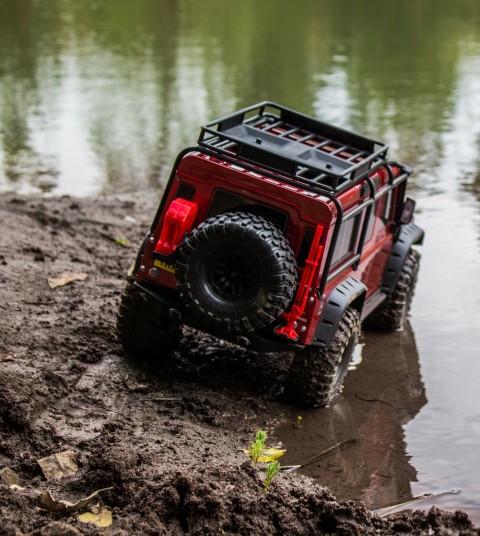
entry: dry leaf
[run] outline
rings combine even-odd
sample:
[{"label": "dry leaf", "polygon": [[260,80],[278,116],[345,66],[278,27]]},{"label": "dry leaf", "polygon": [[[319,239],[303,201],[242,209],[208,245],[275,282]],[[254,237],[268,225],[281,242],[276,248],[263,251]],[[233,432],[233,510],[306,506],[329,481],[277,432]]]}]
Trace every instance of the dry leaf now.
[{"label": "dry leaf", "polygon": [[[272,447],[268,448],[265,448],[262,453],[258,458],[258,462],[263,463],[268,463],[277,459],[282,456],[286,451],[286,449],[280,449]],[[251,450],[246,450],[244,451],[247,456],[251,456]]]},{"label": "dry leaf", "polygon": [[84,281],[88,276],[88,274],[84,273],[66,272],[62,272],[58,278],[48,278],[48,284],[52,290],[60,286],[64,286],[74,281]]},{"label": "dry leaf", "polygon": [[6,354],[0,353],[0,362],[7,362],[14,361],[15,357],[15,355],[11,354]]},{"label": "dry leaf", "polygon": [[100,527],[109,527],[112,523],[112,514],[111,509],[102,504],[99,504],[92,508],[92,511],[84,513],[78,516],[78,520],[85,523],[92,523]]},{"label": "dry leaf", "polygon": [[127,374],[124,379],[124,382],[127,388],[131,391],[145,391],[149,389],[148,385],[139,383],[136,382],[129,377],[129,374]]},{"label": "dry leaf", "polygon": [[89,496],[74,503],[62,500],[58,501],[52,497],[49,491],[45,491],[40,495],[38,504],[39,508],[53,513],[68,514],[75,512],[83,508],[97,496],[100,492],[112,489],[112,487],[101,489],[96,491]]},{"label": "dry leaf", "polygon": [[20,478],[16,472],[15,472],[11,469],[7,467],[4,467],[4,468],[0,470],[0,475],[5,482],[11,486],[16,486],[14,487],[20,488],[21,486],[21,482]]},{"label": "dry leaf", "polygon": [[74,475],[78,470],[77,458],[75,452],[71,451],[65,451],[63,452],[54,454],[50,456],[37,460],[38,464],[39,464],[45,477],[49,480]]}]

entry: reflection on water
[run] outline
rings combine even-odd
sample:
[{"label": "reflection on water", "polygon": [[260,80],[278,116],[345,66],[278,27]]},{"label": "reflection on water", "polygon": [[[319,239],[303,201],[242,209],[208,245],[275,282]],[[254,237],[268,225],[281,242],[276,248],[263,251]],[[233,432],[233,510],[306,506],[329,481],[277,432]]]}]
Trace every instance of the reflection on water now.
[{"label": "reflection on water", "polygon": [[22,190],[37,189],[59,193],[85,194],[155,188],[161,185],[177,151],[195,142],[200,123],[238,107],[268,98],[389,141],[401,160],[431,166],[442,152],[441,132],[450,129],[449,119],[456,100],[462,63],[469,57],[478,57],[480,6],[476,0],[452,0],[439,10],[435,0],[396,0],[379,4],[365,0],[308,0],[300,8],[289,0],[244,0],[233,8],[229,2],[181,0],[107,0],[103,1],[53,0],[40,3],[33,0],[5,0],[0,3],[0,188]]},{"label": "reflection on water", "polygon": [[[415,469],[411,466],[406,449],[403,426],[414,418],[426,403],[425,391],[419,369],[419,359],[413,334],[410,327],[405,332],[388,335],[365,333],[362,363],[348,373],[342,395],[328,408],[303,412],[302,429],[297,429],[291,424],[287,424],[276,430],[276,434],[288,450],[284,460],[285,464],[298,464],[339,442],[348,439],[357,439],[356,443],[351,447],[338,452],[323,461],[304,468],[302,472],[314,478],[320,483],[330,488],[339,499],[353,498],[364,501],[371,509],[406,501],[412,498],[411,482],[415,480]],[[294,423],[294,413],[289,421]]]},{"label": "reflection on water", "polygon": [[[308,471],[343,496],[362,498],[374,506],[406,499],[413,495],[462,487],[460,496],[441,498],[450,508],[468,506],[475,514],[480,504],[478,450],[480,427],[478,400],[480,309],[478,274],[480,257],[480,4],[477,0],[450,0],[438,8],[437,0],[392,0],[384,3],[367,0],[270,0],[233,2],[181,0],[1,0],[0,5],[0,189],[80,195],[155,189],[159,193],[177,151],[196,142],[200,123],[238,108],[267,98],[389,142],[392,157],[416,167],[410,186],[417,200],[418,222],[426,231],[421,271],[411,318],[418,345],[418,358],[411,333],[381,337],[368,334],[362,363],[349,375],[344,393],[329,411],[307,413],[304,429],[289,435],[289,452],[300,460],[354,433],[360,444]],[[418,361],[429,398],[425,402]]]}]

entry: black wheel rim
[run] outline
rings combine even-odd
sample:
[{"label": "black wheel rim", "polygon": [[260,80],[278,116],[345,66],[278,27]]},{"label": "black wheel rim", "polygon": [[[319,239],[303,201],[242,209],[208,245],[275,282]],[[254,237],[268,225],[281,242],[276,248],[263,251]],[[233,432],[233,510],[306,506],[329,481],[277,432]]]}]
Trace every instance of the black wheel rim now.
[{"label": "black wheel rim", "polygon": [[254,263],[251,258],[241,251],[233,249],[223,250],[211,257],[207,270],[207,280],[213,292],[224,299],[232,301],[240,301],[250,297],[254,294],[257,282],[257,271]]}]

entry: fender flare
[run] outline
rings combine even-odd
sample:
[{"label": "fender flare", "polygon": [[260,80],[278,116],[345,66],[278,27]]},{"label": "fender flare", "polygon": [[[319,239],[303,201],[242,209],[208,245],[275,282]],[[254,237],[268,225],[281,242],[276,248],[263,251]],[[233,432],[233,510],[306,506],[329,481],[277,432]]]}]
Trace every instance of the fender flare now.
[{"label": "fender flare", "polygon": [[329,346],[337,330],[342,317],[348,307],[352,307],[361,313],[365,299],[367,289],[366,285],[354,276],[350,276],[344,281],[335,287],[328,298],[323,311],[321,320],[317,326],[314,338],[313,345],[324,347]]},{"label": "fender flare", "polygon": [[393,289],[398,281],[404,264],[409,251],[412,245],[417,244],[423,244],[424,232],[421,228],[412,222],[406,225],[402,225],[398,237],[393,246],[393,248],[386,266],[381,285],[381,291],[388,295]]}]

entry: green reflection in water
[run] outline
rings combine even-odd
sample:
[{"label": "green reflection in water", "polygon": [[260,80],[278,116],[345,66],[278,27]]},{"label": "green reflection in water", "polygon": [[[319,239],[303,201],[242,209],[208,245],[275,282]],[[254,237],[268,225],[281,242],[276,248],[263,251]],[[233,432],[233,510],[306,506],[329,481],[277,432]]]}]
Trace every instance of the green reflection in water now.
[{"label": "green reflection in water", "polygon": [[434,0],[391,0],[385,3],[368,0],[272,0],[231,2],[182,0],[48,0],[5,0],[0,3],[0,165],[0,186],[17,189],[33,186],[41,189],[78,194],[155,188],[162,183],[178,150],[195,142],[200,122],[263,99],[274,100],[390,142],[397,156],[423,169],[441,160],[445,143],[443,133],[459,127],[452,123],[463,74],[462,65],[479,54],[480,3],[476,0],[451,0],[440,8]]}]

